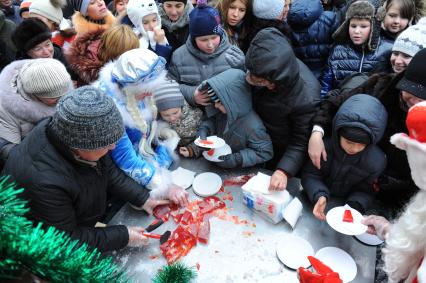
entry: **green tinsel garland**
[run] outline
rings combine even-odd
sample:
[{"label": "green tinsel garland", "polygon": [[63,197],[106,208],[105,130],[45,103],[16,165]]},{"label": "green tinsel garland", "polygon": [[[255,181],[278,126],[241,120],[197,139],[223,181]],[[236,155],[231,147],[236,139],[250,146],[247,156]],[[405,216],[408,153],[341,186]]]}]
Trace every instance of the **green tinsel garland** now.
[{"label": "green tinsel garland", "polygon": [[45,230],[40,222],[35,228],[30,221],[24,216],[28,211],[26,202],[16,197],[25,189],[16,189],[14,184],[7,181],[8,177],[0,177],[0,278],[16,278],[23,270],[53,282],[129,282],[124,272],[114,264],[111,257],[103,257],[96,249],[92,250],[85,244],[80,244],[61,231],[51,227]]},{"label": "green tinsel garland", "polygon": [[155,283],[188,283],[197,276],[197,274],[194,268],[190,268],[180,262],[177,262],[165,267],[157,273],[152,282]]}]

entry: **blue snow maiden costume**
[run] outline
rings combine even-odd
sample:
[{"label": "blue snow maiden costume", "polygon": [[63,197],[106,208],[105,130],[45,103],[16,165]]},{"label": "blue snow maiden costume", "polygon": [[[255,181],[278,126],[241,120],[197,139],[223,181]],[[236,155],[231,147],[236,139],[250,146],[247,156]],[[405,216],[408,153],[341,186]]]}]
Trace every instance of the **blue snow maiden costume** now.
[{"label": "blue snow maiden costume", "polygon": [[[167,190],[171,178],[167,169],[173,161],[172,154],[179,140],[178,135],[170,128],[158,130],[157,125],[157,109],[151,95],[141,99],[141,94],[151,93],[161,77],[166,75],[165,67],[166,63],[165,59],[146,49],[134,49],[124,53],[115,61],[107,64],[100,73],[100,78],[95,84],[114,100],[123,118],[125,126],[125,133],[116,145],[115,149],[111,151],[111,156],[117,166],[137,182],[151,190],[155,190],[154,196],[162,197]],[[165,138],[164,142],[160,138]]]}]

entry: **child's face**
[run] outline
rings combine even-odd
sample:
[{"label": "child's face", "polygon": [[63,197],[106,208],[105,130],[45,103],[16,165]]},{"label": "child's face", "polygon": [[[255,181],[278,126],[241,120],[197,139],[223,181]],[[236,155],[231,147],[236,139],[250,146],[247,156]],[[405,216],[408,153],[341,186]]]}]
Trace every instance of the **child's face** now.
[{"label": "child's face", "polygon": [[214,107],[224,114],[226,114],[227,113],[225,108],[223,104],[220,102],[215,102]]},{"label": "child's face", "polygon": [[391,56],[390,60],[392,67],[393,71],[396,73],[400,73],[404,71],[406,69],[412,58],[412,57],[402,52],[397,51],[393,51]]},{"label": "child's face", "polygon": [[204,36],[200,36],[195,38],[195,41],[198,48],[205,53],[209,54],[213,54],[216,50],[219,45],[221,40],[219,35],[208,35]]},{"label": "child's face", "polygon": [[157,14],[153,13],[154,14],[150,14],[143,17],[142,21],[143,27],[145,30],[146,31],[154,31],[154,28],[158,26],[158,19]]},{"label": "child's face", "polygon": [[366,19],[352,19],[350,20],[349,31],[349,35],[352,42],[356,45],[361,45],[365,43],[368,39],[370,34],[371,28],[371,24],[370,20]]},{"label": "child's face", "polygon": [[341,136],[340,139],[340,145],[345,152],[349,155],[354,155],[364,150],[366,146],[367,145],[351,141]]},{"label": "child's face", "polygon": [[288,14],[290,8],[291,0],[285,0],[283,10],[279,18],[277,19],[284,21],[286,21]]},{"label": "child's face", "polygon": [[169,122],[167,123],[175,124],[180,121],[180,120],[182,117],[182,110],[179,106],[178,108],[171,108],[166,110],[160,111],[160,115],[164,121]]},{"label": "child's face", "polygon": [[410,19],[403,18],[401,17],[399,5],[395,4],[391,4],[386,13],[383,24],[384,28],[388,31],[392,33],[398,33],[402,31],[407,27],[409,20]]},{"label": "child's face", "polygon": [[239,0],[235,0],[230,4],[227,15],[227,21],[228,25],[232,26],[236,26],[237,25],[241,22],[244,17],[246,13],[246,6],[243,2]]},{"label": "child's face", "polygon": [[128,0],[125,0],[121,1],[117,2],[117,3],[115,7],[116,12],[119,13],[120,13],[125,10],[128,2]]},{"label": "child's face", "polygon": [[184,12],[185,7],[184,3],[176,1],[166,1],[168,2],[164,2],[163,7],[166,14],[169,19],[173,22],[177,21],[183,14]]}]

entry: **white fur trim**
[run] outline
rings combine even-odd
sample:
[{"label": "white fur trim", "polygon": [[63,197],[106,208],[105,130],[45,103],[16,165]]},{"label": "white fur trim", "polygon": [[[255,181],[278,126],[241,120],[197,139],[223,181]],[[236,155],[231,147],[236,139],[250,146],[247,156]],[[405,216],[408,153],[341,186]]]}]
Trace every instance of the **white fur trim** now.
[{"label": "white fur trim", "polygon": [[150,196],[155,199],[167,199],[168,190],[171,183],[172,178],[171,173],[170,171],[164,168],[158,168],[157,166],[155,173],[152,178],[148,185],[146,187],[150,190],[151,190]]},{"label": "white fur trim", "polygon": [[402,150],[407,150],[407,147],[411,146],[415,147],[419,149],[426,154],[426,143],[421,143],[416,140],[411,138],[407,135],[403,133],[399,133],[392,136],[391,135],[390,142],[393,144],[398,148]]}]

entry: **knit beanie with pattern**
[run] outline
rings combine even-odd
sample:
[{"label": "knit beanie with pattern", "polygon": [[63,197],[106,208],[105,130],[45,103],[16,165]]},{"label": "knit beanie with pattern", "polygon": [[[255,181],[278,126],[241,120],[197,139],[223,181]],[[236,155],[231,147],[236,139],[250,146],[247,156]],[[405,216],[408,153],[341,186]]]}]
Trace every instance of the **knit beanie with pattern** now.
[{"label": "knit beanie with pattern", "polygon": [[[82,15],[86,16],[87,14],[88,7],[90,2],[90,0],[69,0],[69,2],[74,10],[75,11],[79,11]],[[37,1],[39,0],[35,0]]]},{"label": "knit beanie with pattern", "polygon": [[34,0],[31,4],[29,8],[29,11],[31,15],[33,13],[42,16],[54,22],[58,25],[60,24],[63,18],[63,14],[62,9],[66,4],[66,0]]},{"label": "knit beanie with pattern", "polygon": [[409,27],[400,34],[395,41],[393,46],[392,51],[396,51],[404,53],[412,57],[414,57],[416,53],[420,51],[421,49],[426,48],[426,17],[423,17],[417,24]]},{"label": "knit beanie with pattern", "polygon": [[86,86],[76,89],[70,92],[62,98],[61,98],[56,107],[56,111],[50,124],[50,128],[60,141],[70,148],[86,150],[95,150],[104,148],[117,142],[122,136],[124,132],[124,127],[122,118],[112,98],[93,86]]},{"label": "knit beanie with pattern", "polygon": [[159,86],[153,91],[153,96],[155,100],[156,105],[159,111],[164,111],[173,108],[181,108],[184,104],[184,98],[180,90],[179,85],[175,80],[165,79],[161,82],[159,82]]},{"label": "knit beanie with pattern", "polygon": [[282,0],[253,0],[253,13],[257,18],[269,20],[275,20],[279,18],[283,11],[285,2]]},{"label": "knit beanie with pattern", "polygon": [[426,100],[426,49],[422,49],[413,57],[404,73],[403,77],[396,86],[396,88],[402,91],[405,91],[421,99]]},{"label": "knit beanie with pattern", "polygon": [[214,8],[208,6],[205,0],[201,1],[199,0],[197,3],[197,7],[193,9],[189,15],[189,32],[192,39],[194,39],[197,37],[209,35],[217,35],[222,36],[223,32],[221,25],[221,20],[219,12]]},{"label": "knit beanie with pattern", "polygon": [[17,77],[17,87],[19,92],[27,95],[28,96],[32,96],[40,98],[56,98],[62,96],[72,88],[72,82],[70,76],[66,70],[65,66],[59,61],[55,59],[45,58],[29,60],[29,63],[24,66],[20,71]]}]

